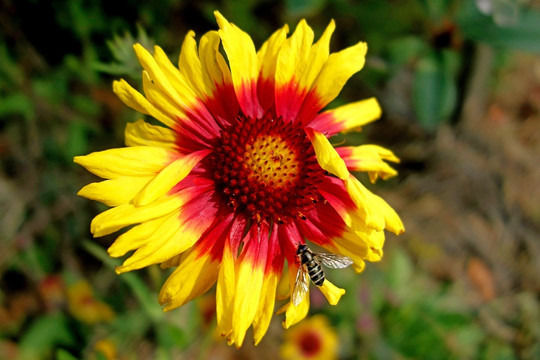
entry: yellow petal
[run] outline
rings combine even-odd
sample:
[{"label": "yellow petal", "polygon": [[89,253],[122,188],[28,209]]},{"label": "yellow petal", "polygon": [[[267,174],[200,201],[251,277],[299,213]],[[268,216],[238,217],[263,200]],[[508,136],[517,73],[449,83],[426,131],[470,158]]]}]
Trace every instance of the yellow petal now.
[{"label": "yellow petal", "polygon": [[374,202],[376,210],[383,214],[386,229],[398,235],[404,232],[405,230],[404,226],[399,216],[391,206],[384,200],[375,194],[371,194],[372,196],[372,202]]},{"label": "yellow petal", "polygon": [[205,78],[205,83],[207,83],[213,93],[215,88],[214,84],[232,84],[232,78],[227,63],[219,51],[220,39],[219,35],[217,31],[211,31],[204,34],[199,43],[199,57],[204,70],[203,75]]},{"label": "yellow petal", "polygon": [[85,186],[76,194],[78,195],[93,200],[99,201],[109,206],[117,206],[127,204],[140,192],[143,187],[151,181],[153,177],[121,177],[96,183],[92,183]]},{"label": "yellow petal", "polygon": [[370,252],[365,245],[360,245],[365,247],[364,249],[358,252],[354,250],[351,250],[343,245],[343,241],[340,241],[340,239],[334,239],[334,243],[333,243],[331,251],[335,253],[341,254],[346,256],[353,260],[352,268],[358,273],[363,271],[365,267],[365,263],[363,258]]},{"label": "yellow petal", "polygon": [[174,272],[171,274],[161,289],[159,296],[159,302],[165,306],[163,310],[168,311],[183,305],[193,299],[205,293],[216,281],[219,269],[219,262],[207,254],[203,254],[197,249],[193,249]]},{"label": "yellow petal", "polygon": [[232,331],[232,317],[234,309],[233,306],[236,287],[235,264],[234,256],[229,242],[227,240],[223,251],[223,255],[219,272],[216,290],[216,315],[218,332],[223,336],[228,336]]},{"label": "yellow petal", "polygon": [[197,44],[194,38],[195,34],[193,31],[189,31],[184,40],[179,59],[178,67],[192,89],[197,93],[200,98],[203,98],[212,94],[212,85],[204,82],[205,78],[203,75],[202,67],[197,50]]},{"label": "yellow petal", "polygon": [[319,41],[312,46],[309,52],[309,57],[307,61],[309,65],[304,68],[299,79],[299,85],[301,89],[311,89],[311,88],[328,58],[329,54],[329,45],[330,39],[335,29],[335,23],[332,19],[331,21],[325,30]]},{"label": "yellow petal", "polygon": [[[259,307],[259,303],[261,298],[261,293],[264,281],[264,271],[265,263],[260,263],[260,256],[267,254],[257,254],[259,257],[253,259],[249,259],[242,255],[237,261],[236,268],[236,284],[234,304],[233,324],[232,322],[233,332],[232,339],[237,347],[242,346],[246,331],[253,322],[257,311]],[[251,239],[250,243],[256,240]]]},{"label": "yellow petal", "polygon": [[325,136],[325,135],[311,128],[306,128],[306,132],[314,148],[318,163],[323,169],[343,180],[347,179],[349,177],[349,173],[343,160],[336,151]]},{"label": "yellow petal", "polygon": [[197,102],[195,91],[191,86],[184,73],[173,65],[166,54],[159,46],[154,46],[154,58],[156,63],[167,78],[175,94],[178,98],[176,99],[181,99],[179,103],[184,106],[191,106]]},{"label": "yellow petal", "polygon": [[[116,272],[121,273],[145,267],[154,264],[163,262],[178,254],[183,252],[192,247],[200,238],[202,234],[214,219],[209,219],[206,223],[202,221],[197,222],[196,226],[182,218],[181,214],[173,213],[147,238],[145,243],[138,246],[138,248],[132,256],[125,260],[122,266],[116,267]],[[128,242],[130,240],[127,236],[124,242]],[[125,236],[128,232],[121,236]]]},{"label": "yellow petal", "polygon": [[147,71],[143,71],[142,75],[143,87],[144,92],[146,97],[157,109],[168,117],[177,121],[180,119],[185,118],[184,112],[179,104],[175,102],[160,89],[157,85],[150,77],[149,73]]},{"label": "yellow petal", "polygon": [[345,294],[345,290],[337,287],[331,283],[327,278],[319,288],[326,298],[331,305],[337,305],[342,295]]},{"label": "yellow petal", "polygon": [[257,54],[259,63],[261,64],[261,78],[268,80],[274,80],[275,73],[278,54],[282,46],[286,39],[286,36],[289,30],[287,24],[280,29],[272,34],[268,40],[262,45]]},{"label": "yellow petal", "polygon": [[351,198],[357,207],[357,212],[367,226],[379,231],[384,229],[385,225],[384,214],[377,210],[377,207],[374,200],[374,195],[367,189],[364,186],[361,182],[352,175],[350,175],[345,181],[345,187],[351,197]]},{"label": "yellow petal", "polygon": [[302,320],[307,316],[309,309],[309,291],[302,301],[296,306],[292,302],[292,301],[283,306],[277,313],[285,312],[285,319],[282,323],[282,326],[287,329],[296,324]]},{"label": "yellow petal", "polygon": [[143,206],[148,204],[167,193],[173,187],[187,176],[196,165],[206,156],[212,151],[210,150],[203,150],[180,157],[162,170],[159,173],[135,198],[133,202],[135,206]]},{"label": "yellow petal", "polygon": [[371,182],[374,183],[379,176],[384,180],[397,175],[397,171],[388,165],[385,161],[399,162],[399,159],[389,150],[379,146],[373,145],[360,145],[362,146],[350,147],[341,147],[337,149],[338,152],[345,162],[349,170],[354,171],[363,171],[368,172]]},{"label": "yellow petal", "polygon": [[146,146],[137,146],[135,147],[118,148],[92,153],[85,156],[78,156],[74,158],[74,162],[84,167],[92,173],[100,177],[110,179],[114,179],[122,177],[133,177],[137,176],[146,177],[155,175],[160,171],[168,164],[178,156],[174,152],[161,148]]},{"label": "yellow petal", "polygon": [[[309,290],[308,290],[301,302],[297,306],[293,304],[292,300],[286,304],[275,313],[279,314],[285,312],[285,319],[282,323],[283,327],[286,329],[302,320],[306,317],[309,310]],[[289,281],[290,293],[292,294],[298,270],[298,266],[295,264],[289,264]]]},{"label": "yellow petal", "polygon": [[[156,87],[163,95],[166,98],[171,101],[171,103],[176,105],[178,109],[184,109],[189,108],[190,102],[186,100],[185,96],[180,96],[179,90],[175,88],[169,79],[165,70],[165,67],[162,68],[157,62],[155,58],[140,44],[135,44],[133,47],[142,66],[147,73],[149,77]],[[171,77],[172,81],[175,78]]]},{"label": "yellow petal", "polygon": [[[134,250],[146,244],[154,233],[166,222],[169,220],[169,216],[165,216],[149,220],[133,227],[118,237],[107,250],[108,254],[112,257],[119,257],[123,256],[130,251]],[[176,216],[177,212],[172,213]]]},{"label": "yellow petal", "polygon": [[399,163],[400,159],[390,150],[381,146],[368,144],[369,145],[363,145],[356,147],[354,151],[356,156],[361,157],[361,154],[365,153],[374,152],[382,159],[390,162]]},{"label": "yellow petal", "polygon": [[178,210],[186,200],[179,195],[175,195],[159,199],[149,205],[140,207],[136,207],[132,204],[121,205],[110,209],[96,216],[91,223],[91,231],[95,237],[98,237],[110,234],[124,227],[154,219],[164,216]]},{"label": "yellow petal", "polygon": [[[305,20],[301,20],[298,24],[294,32],[289,39],[286,40],[280,50],[277,60],[275,76],[275,80],[278,87],[287,84],[292,80],[301,78],[303,73],[307,70],[310,64],[308,64],[309,56],[314,36],[312,29],[307,24]],[[286,101],[288,99],[282,99]]]},{"label": "yellow petal", "polygon": [[185,256],[185,253],[183,253],[174,256],[167,260],[161,263],[160,266],[163,269],[167,269],[173,267],[177,267],[182,261]]},{"label": "yellow petal", "polygon": [[276,297],[276,289],[279,276],[274,273],[267,273],[261,294],[261,298],[257,312],[253,322],[253,333],[255,345],[256,345],[261,341],[269,326],[273,314]]},{"label": "yellow petal", "polygon": [[141,146],[160,147],[170,151],[175,149],[176,133],[173,131],[164,127],[152,125],[142,120],[139,120],[134,123],[127,123],[125,131],[125,144],[130,147]]},{"label": "yellow petal", "polygon": [[153,105],[141,94],[130,86],[123,78],[122,80],[113,82],[113,90],[123,103],[141,113],[153,116],[155,118],[160,121],[165,125],[172,128],[175,126],[176,121],[172,118],[164,114]]},{"label": "yellow petal", "polygon": [[[358,179],[351,175],[345,182],[345,186],[357,208],[356,214],[364,221],[363,224],[369,228],[379,231],[386,229],[398,235],[404,232],[405,230],[400,218],[393,208],[387,202],[364,187]],[[351,226],[358,230],[362,223],[358,222]],[[364,232],[368,229],[364,228]]]},{"label": "yellow petal", "polygon": [[328,58],[316,80],[315,86],[315,90],[318,96],[321,100],[321,105],[324,106],[334,99],[339,93],[349,78],[363,67],[365,60],[365,55],[367,51],[367,45],[364,43],[359,43],[355,45],[336,53],[332,53]]}]

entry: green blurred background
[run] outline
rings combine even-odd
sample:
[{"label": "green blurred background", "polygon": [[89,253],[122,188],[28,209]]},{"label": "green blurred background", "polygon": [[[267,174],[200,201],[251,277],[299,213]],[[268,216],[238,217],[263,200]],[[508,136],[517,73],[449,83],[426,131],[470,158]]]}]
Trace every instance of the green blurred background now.
[{"label": "green blurred background", "polygon": [[241,350],[232,349],[214,335],[213,292],[179,309],[162,314],[156,295],[167,274],[156,267],[118,276],[113,271],[118,262],[107,257],[105,250],[114,237],[91,239],[89,223],[105,206],[75,196],[79,188],[97,179],[72,163],[73,156],[123,145],[124,124],[140,117],[117,100],[111,89],[112,80],[122,77],[140,90],[141,69],[130,46],[137,40],[148,48],[157,43],[175,60],[186,32],[192,28],[198,36],[217,27],[212,14],[216,9],[252,36],[257,46],[285,22],[292,28],[304,17],[319,36],[332,17],[338,25],[330,47],[334,52],[362,40],[369,44],[366,67],[349,82],[333,106],[375,95],[382,104],[385,116],[360,134],[332,140],[349,144],[369,142],[390,147],[402,160],[397,178],[369,186],[400,212],[408,232],[398,237],[388,235],[383,262],[368,265],[365,272],[357,276],[349,269],[327,275],[348,291],[338,306],[331,307],[313,290],[311,313],[325,316],[338,336],[338,359],[540,359],[540,167],[540,57],[540,1],[525,0],[376,0],[194,1],[3,0],[0,9],[0,359],[278,359],[281,347],[288,342],[277,315],[261,344],[254,348],[249,340]]}]

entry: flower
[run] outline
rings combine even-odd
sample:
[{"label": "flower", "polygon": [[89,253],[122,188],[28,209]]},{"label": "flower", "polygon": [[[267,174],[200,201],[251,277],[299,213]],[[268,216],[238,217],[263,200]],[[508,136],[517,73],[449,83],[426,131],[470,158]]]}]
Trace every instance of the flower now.
[{"label": "flower", "polygon": [[115,314],[110,306],[96,298],[90,285],[86,280],[80,280],[75,283],[68,286],[67,289],[67,293],[68,307],[71,314],[77,319],[88,324],[95,324],[101,322],[109,322],[114,318]]},{"label": "flower", "polygon": [[95,356],[92,358],[98,359],[102,359],[113,360],[118,359],[117,352],[118,354],[117,348],[114,342],[110,339],[105,338],[97,341],[94,345]]},{"label": "flower", "polygon": [[[385,228],[398,234],[405,230],[398,215],[384,200],[367,190],[349,171],[367,171],[372,179],[389,177],[396,174],[383,160],[398,161],[391,151],[378,147],[347,147],[338,153],[327,139],[337,133],[357,128],[379,118],[381,109],[373,98],[320,112],[338,94],[348,78],[362,68],[367,47],[361,42],[340,52],[329,54],[329,42],[335,26],[332,20],[319,40],[313,45],[313,30],[302,20],[289,38],[287,25],[275,32],[257,52],[250,36],[215,12],[219,30],[204,34],[197,45],[192,31],[188,33],[183,43],[177,68],[172,64],[161,48],[155,46],[153,55],[137,43],[134,48],[143,68],[143,96],[123,80],[113,82],[113,90],[126,105],[161,122],[164,126],[153,125],[142,120],[127,125],[125,135],[127,147],[107,150],[77,157],[73,161],[106,180],[83,187],[78,194],[113,207],[92,219],[91,231],[96,238],[135,225],[118,237],[108,250],[110,256],[119,257],[135,250],[116,271],[121,273],[160,263],[163,268],[176,267],[161,289],[159,300],[166,311],[180,306],[204,293],[216,283],[216,313],[218,330],[232,345],[241,346],[248,328],[253,325],[255,344],[260,341],[268,328],[275,304],[276,290],[286,260],[288,264],[289,287],[293,288],[299,265],[296,255],[297,246],[308,240],[332,252],[350,256],[356,271],[362,271],[365,262],[381,259]],[[309,295],[298,306],[288,303],[281,310],[285,315],[284,327],[289,327],[305,317],[309,307]],[[336,304],[344,292],[326,280],[320,288],[331,304]]]},{"label": "flower", "polygon": [[337,358],[338,344],[338,338],[336,332],[328,323],[327,318],[321,315],[316,315],[293,327],[290,331],[285,334],[285,340],[280,350],[281,358],[287,360],[331,360]]}]

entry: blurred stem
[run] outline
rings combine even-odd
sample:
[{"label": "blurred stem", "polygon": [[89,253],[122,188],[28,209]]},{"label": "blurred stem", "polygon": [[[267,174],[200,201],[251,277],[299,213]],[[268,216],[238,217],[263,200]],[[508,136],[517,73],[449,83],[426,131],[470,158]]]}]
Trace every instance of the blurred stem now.
[{"label": "blurred stem", "polygon": [[[120,277],[131,289],[134,295],[139,302],[142,308],[150,318],[154,324],[158,324],[164,320],[165,316],[157,301],[157,296],[149,290],[145,283],[138,277],[131,273],[123,273]],[[90,253],[100,260],[107,266],[112,269],[121,264],[118,260],[110,258],[103,248],[88,240],[83,240],[83,247]]]},{"label": "blurred stem", "polygon": [[468,86],[462,112],[461,122],[464,129],[473,131],[478,128],[478,123],[481,118],[485,116],[488,99],[488,82],[492,73],[493,63],[493,49],[486,45],[478,44],[473,64],[469,86]]}]

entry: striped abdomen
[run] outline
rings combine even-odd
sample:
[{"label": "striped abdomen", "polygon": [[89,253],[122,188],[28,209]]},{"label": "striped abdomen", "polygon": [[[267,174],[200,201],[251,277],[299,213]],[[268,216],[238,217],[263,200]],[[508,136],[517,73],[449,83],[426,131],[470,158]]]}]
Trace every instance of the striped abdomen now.
[{"label": "striped abdomen", "polygon": [[308,273],[311,279],[315,285],[320,286],[322,285],[325,279],[325,276],[321,266],[313,260],[305,264],[307,265]]}]

